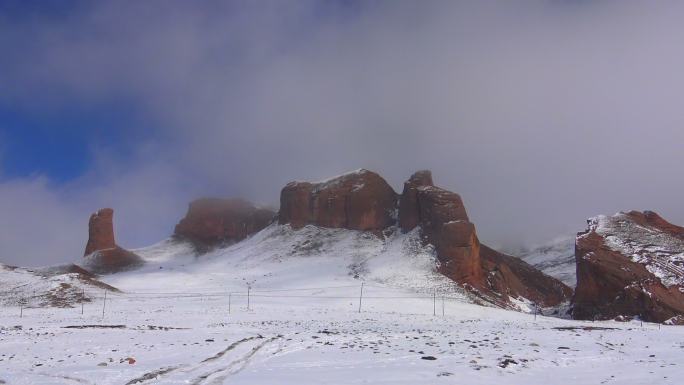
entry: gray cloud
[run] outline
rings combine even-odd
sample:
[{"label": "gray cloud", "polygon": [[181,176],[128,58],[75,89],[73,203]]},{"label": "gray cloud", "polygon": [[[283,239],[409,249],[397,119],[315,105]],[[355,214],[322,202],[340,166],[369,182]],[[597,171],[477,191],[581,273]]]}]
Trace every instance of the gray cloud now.
[{"label": "gray cloud", "polygon": [[[0,257],[10,261],[18,252],[48,262],[53,250],[81,250],[88,212],[103,204],[115,206],[122,245],[151,243],[168,233],[193,195],[241,195],[263,203],[277,203],[279,188],[291,179],[317,179],[360,167],[378,170],[398,189],[414,169],[431,168],[438,184],[461,193],[482,239],[496,245],[512,247],[582,230],[585,217],[627,209],[654,209],[675,222],[684,223],[679,166],[683,163],[684,119],[679,94],[684,87],[684,48],[680,42],[684,29],[678,17],[684,7],[676,2],[584,1],[380,2],[340,5],[303,1],[207,3],[114,2],[92,5],[65,18],[0,22],[3,52],[21,45],[0,67],[0,78],[10,92],[1,94],[0,101],[37,109],[59,108],[64,103],[104,102],[121,98],[133,101],[155,124],[151,135],[156,141],[141,144],[133,163],[104,154],[89,174],[67,186],[52,186],[39,178],[0,184],[0,196],[51,212],[52,223],[79,223],[69,235],[29,247],[10,229],[0,243]],[[22,213],[8,211],[5,228]],[[10,195],[19,188],[31,193]]]}]

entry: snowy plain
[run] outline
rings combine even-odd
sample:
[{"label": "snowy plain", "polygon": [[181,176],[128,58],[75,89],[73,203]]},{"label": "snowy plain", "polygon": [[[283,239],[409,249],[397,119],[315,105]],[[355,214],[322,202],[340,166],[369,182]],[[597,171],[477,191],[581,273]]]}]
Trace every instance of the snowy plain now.
[{"label": "snowy plain", "polygon": [[142,269],[103,277],[104,282],[120,289],[122,293],[107,293],[96,287],[86,291],[92,302],[70,308],[27,308],[20,319],[17,306],[0,307],[0,383],[14,384],[498,384],[679,384],[684,373],[684,328],[633,322],[581,322],[475,305],[459,288],[435,272],[433,251],[422,247],[415,234],[390,234],[384,241],[364,233],[308,227],[298,231],[274,225],[245,241],[197,258],[186,244],[167,241],[135,252],[149,261]]}]

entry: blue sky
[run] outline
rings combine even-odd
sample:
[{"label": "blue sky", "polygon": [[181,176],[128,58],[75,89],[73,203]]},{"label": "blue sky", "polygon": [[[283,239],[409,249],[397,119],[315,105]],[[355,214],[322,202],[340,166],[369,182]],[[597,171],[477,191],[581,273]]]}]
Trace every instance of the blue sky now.
[{"label": "blue sky", "polygon": [[30,266],[79,260],[86,240],[88,214],[102,207],[114,207],[117,239],[123,247],[143,247],[169,236],[190,200],[202,196],[237,196],[277,208],[280,188],[291,180],[319,179],[362,167],[381,173],[398,190],[413,170],[431,168],[438,184],[461,194],[484,242],[510,249],[581,231],[588,216],[632,209],[653,209],[676,223],[684,223],[681,171],[684,116],[680,101],[684,89],[681,5],[675,2],[530,0],[526,1],[229,1],[4,1],[0,1],[0,248],[0,262]]}]

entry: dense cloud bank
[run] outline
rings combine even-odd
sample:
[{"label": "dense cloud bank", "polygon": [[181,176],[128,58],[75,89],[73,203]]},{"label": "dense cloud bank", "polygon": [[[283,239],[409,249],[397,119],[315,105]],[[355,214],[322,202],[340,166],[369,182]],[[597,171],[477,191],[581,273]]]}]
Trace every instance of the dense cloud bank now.
[{"label": "dense cloud bank", "polygon": [[0,180],[0,262],[32,265],[75,259],[82,254],[88,214],[102,205],[117,208],[118,241],[125,247],[143,246],[168,235],[190,199],[202,195],[243,196],[261,203],[276,204],[280,188],[291,179],[318,179],[361,167],[377,171],[397,189],[415,169],[431,168],[437,184],[461,194],[483,241],[511,248],[583,229],[585,217],[627,209],[654,209],[675,223],[684,223],[684,208],[681,204],[684,122],[679,93],[684,89],[681,4],[674,2],[582,1],[315,2],[80,2],[70,10],[0,14],[1,83],[0,104],[8,108],[46,115],[75,106],[133,104],[141,117],[119,128],[130,140],[125,156],[105,148],[93,148],[94,160],[84,176],[59,184],[42,175]]}]

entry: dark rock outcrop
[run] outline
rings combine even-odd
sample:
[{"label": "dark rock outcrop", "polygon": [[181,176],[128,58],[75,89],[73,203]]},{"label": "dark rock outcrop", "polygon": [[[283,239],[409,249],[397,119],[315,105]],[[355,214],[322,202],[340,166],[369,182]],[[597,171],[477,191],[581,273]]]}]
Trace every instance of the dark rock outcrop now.
[{"label": "dark rock outcrop", "polygon": [[186,216],[176,225],[174,233],[175,238],[191,241],[199,252],[204,252],[217,247],[240,241],[268,226],[275,217],[275,212],[267,209],[256,207],[251,203],[241,199],[229,199],[205,198],[196,200],[190,203]]},{"label": "dark rock outcrop", "polygon": [[416,224],[420,226],[422,236],[425,242],[433,245],[443,274],[478,293],[501,306],[509,306],[509,298],[525,298],[542,306],[555,306],[570,299],[572,290],[561,282],[540,272],[520,259],[500,253],[480,243],[476,231],[475,225],[470,221],[461,197],[457,194],[434,186],[430,172],[422,171],[413,175],[404,185],[404,194],[401,198],[399,221],[403,231],[410,231]]},{"label": "dark rock outcrop", "polygon": [[98,274],[107,274],[131,269],[141,266],[144,262],[142,258],[135,254],[116,245],[114,236],[113,225],[113,210],[109,208],[104,208],[92,214],[89,221],[89,238],[86,246],[84,266],[88,271]]},{"label": "dark rock outcrop", "polygon": [[[424,242],[433,245],[438,259],[440,272],[486,299],[501,306],[511,306],[511,299],[525,298],[543,306],[554,306],[570,299],[572,290],[561,282],[544,274],[517,258],[499,253],[480,243],[474,224],[470,222],[463,201],[459,195],[433,185],[431,171],[420,171],[413,174],[405,184],[397,209],[397,195],[382,177],[367,170],[359,170],[320,183],[300,182],[291,182],[282,189],[279,223],[287,224],[296,229],[309,224],[331,228],[343,228],[377,233],[397,223],[404,233],[420,226],[420,235]],[[398,210],[398,222],[393,216]]]},{"label": "dark rock outcrop", "polygon": [[605,319],[637,317],[645,321],[664,322],[671,320],[682,320],[684,311],[684,228],[671,224],[653,212],[632,212],[620,213],[610,217],[601,216],[588,220],[588,230],[577,235],[576,242],[577,285],[573,302],[573,319]]},{"label": "dark rock outcrop", "polygon": [[109,208],[103,208],[92,214],[89,220],[89,236],[84,255],[89,255],[96,251],[111,249],[116,247],[113,228],[113,209]]},{"label": "dark rock outcrop", "polygon": [[420,210],[418,200],[418,188],[422,186],[433,186],[432,175],[430,171],[426,170],[422,170],[413,174],[404,184],[403,191],[400,198],[399,205],[399,226],[404,233],[412,230],[420,224]]},{"label": "dark rock outcrop", "polygon": [[[495,297],[506,296],[513,298],[525,298],[542,307],[556,306],[570,300],[573,292],[571,288],[559,280],[547,275],[519,258],[504,254],[483,245],[481,248],[482,272],[484,279],[483,286],[486,291],[493,293]],[[503,298],[504,306],[507,299]]]},{"label": "dark rock outcrop", "polygon": [[279,216],[279,223],[288,224],[295,229],[311,224],[323,227],[379,232],[395,223],[394,214],[396,210],[397,195],[385,180],[377,174],[367,170],[362,169],[326,181],[317,183],[301,182],[291,182],[284,187],[281,192],[281,206]]}]

